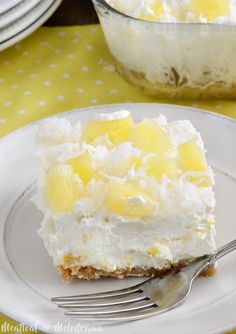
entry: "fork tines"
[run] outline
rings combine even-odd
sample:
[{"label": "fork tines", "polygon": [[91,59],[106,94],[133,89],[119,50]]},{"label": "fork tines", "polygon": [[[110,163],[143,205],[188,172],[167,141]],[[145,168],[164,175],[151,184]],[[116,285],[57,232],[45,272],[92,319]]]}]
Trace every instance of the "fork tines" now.
[{"label": "fork tines", "polygon": [[144,293],[140,286],[142,284],[132,287],[108,292],[85,295],[70,296],[58,297],[52,298],[52,301],[56,303],[58,307],[66,309],[65,315],[68,315],[77,318],[89,320],[124,320],[134,317],[147,317],[147,312],[151,312],[154,308],[156,309],[157,305],[151,301]]}]

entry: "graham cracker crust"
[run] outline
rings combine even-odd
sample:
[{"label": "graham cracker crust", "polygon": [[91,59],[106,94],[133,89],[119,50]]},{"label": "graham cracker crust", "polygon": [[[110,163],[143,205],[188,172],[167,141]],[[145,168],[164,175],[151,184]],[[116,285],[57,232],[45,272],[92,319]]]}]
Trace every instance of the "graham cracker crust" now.
[{"label": "graham cracker crust", "polygon": [[[113,56],[117,72],[127,81],[146,94],[156,97],[163,98],[172,98],[203,99],[214,98],[218,99],[222,98],[231,99],[236,99],[236,84],[229,87],[224,81],[217,81],[213,84],[201,85],[191,86],[188,82],[187,78],[180,80],[180,76],[174,67],[170,68],[170,72],[167,74],[169,82],[168,84],[164,84],[157,82],[149,82],[144,73],[128,68],[114,57]],[[203,75],[207,75],[210,73],[203,73]]]},{"label": "graham cracker crust", "polygon": [[[161,270],[153,268],[146,269],[140,268],[129,268],[118,270],[111,272],[97,269],[91,266],[82,267],[76,266],[69,268],[65,268],[62,266],[58,266],[58,270],[64,282],[68,283],[77,278],[78,279],[92,280],[97,279],[104,277],[111,277],[121,279],[128,277],[161,277],[171,272],[179,270],[188,264],[185,262],[181,262],[171,266],[167,266]],[[204,270],[199,276],[209,277],[214,275],[215,271],[215,266],[211,265]]]}]

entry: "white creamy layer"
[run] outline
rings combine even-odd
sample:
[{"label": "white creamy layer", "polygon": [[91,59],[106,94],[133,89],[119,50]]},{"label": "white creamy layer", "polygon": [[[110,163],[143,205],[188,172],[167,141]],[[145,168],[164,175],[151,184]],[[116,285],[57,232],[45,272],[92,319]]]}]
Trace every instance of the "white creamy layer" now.
[{"label": "white creamy layer", "polygon": [[200,256],[212,252],[215,248],[215,238],[213,225],[194,222],[193,216],[184,217],[180,214],[172,217],[168,215],[154,219],[148,222],[137,221],[131,222],[124,222],[115,217],[109,217],[109,220],[105,222],[99,215],[79,220],[71,215],[61,218],[48,215],[45,218],[39,231],[39,235],[43,238],[45,245],[49,253],[52,257],[56,266],[60,265],[64,265],[64,260],[66,255],[70,254],[78,259],[73,265],[86,266],[90,266],[107,271],[114,271],[118,269],[130,268],[134,267],[147,268],[153,267],[161,269],[166,265],[170,265],[181,260]]},{"label": "white creamy layer", "polygon": [[[201,89],[219,83],[223,83],[228,88],[236,83],[236,68],[235,64],[236,52],[235,26],[236,18],[236,0],[230,1],[230,15],[223,17],[222,16],[216,18],[215,23],[226,23],[230,25],[215,24],[207,25],[196,25],[192,24],[186,25],[179,24],[169,25],[134,20],[110,13],[109,15],[103,14],[99,15],[104,32],[106,40],[112,55],[126,68],[142,74],[152,84],[160,84],[175,88],[186,86]],[[133,16],[139,17],[140,8],[145,8],[150,1],[135,1],[109,0],[112,5],[124,8],[124,11]],[[179,20],[166,12],[163,17],[159,19],[168,22],[176,22]],[[169,2],[173,8],[189,1],[163,1],[164,5]],[[186,21],[196,21],[196,17],[189,12],[186,16]],[[197,18],[197,22],[207,22],[206,18],[202,15]]]},{"label": "white creamy layer", "polygon": [[[158,204],[156,213],[149,217],[129,219],[112,214],[103,206],[104,185],[102,180],[92,180],[88,186],[88,197],[82,199],[77,202],[73,211],[69,213],[55,214],[49,211],[42,195],[45,179],[45,172],[56,163],[62,163],[75,156],[82,151],[89,151],[98,167],[105,163],[109,172],[116,173],[122,163],[128,159],[139,154],[139,150],[135,148],[128,142],[112,149],[106,139],[101,140],[99,144],[89,145],[81,141],[80,122],[73,126],[66,120],[52,118],[43,124],[37,137],[38,155],[41,160],[36,201],[38,207],[45,212],[45,217],[39,232],[49,253],[52,257],[55,265],[63,265],[65,256],[69,254],[74,257],[78,258],[78,266],[91,266],[108,271],[130,267],[153,267],[161,269],[166,265],[190,258],[213,252],[215,248],[214,227],[214,214],[215,200],[213,191],[211,187],[199,187],[193,183],[187,182],[186,178],[190,176],[207,175],[213,182],[213,177],[211,169],[203,173],[186,173],[179,179],[170,180],[166,176],[161,183],[141,170],[137,173],[132,168],[124,175],[119,177],[129,181],[141,180],[153,193],[157,199]],[[155,120],[160,125],[167,131],[174,147],[194,138],[204,152],[203,143],[199,133],[195,130],[189,121],[179,121],[168,123],[163,115]],[[121,111],[120,113],[108,114],[100,114],[97,119],[107,120],[123,118],[127,111]],[[130,199],[134,204],[138,201],[144,205],[143,198],[136,197]],[[174,149],[171,154],[176,154]]]}]

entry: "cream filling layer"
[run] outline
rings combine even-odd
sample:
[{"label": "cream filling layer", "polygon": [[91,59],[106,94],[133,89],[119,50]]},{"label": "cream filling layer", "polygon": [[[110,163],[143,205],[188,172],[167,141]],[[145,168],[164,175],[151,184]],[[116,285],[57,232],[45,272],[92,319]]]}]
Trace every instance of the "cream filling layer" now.
[{"label": "cream filling layer", "polygon": [[[151,222],[134,221],[125,223],[117,218],[111,217],[105,221],[98,216],[71,220],[63,219],[59,219],[55,217],[46,216],[39,231],[39,235],[43,238],[46,247],[56,266],[62,265],[66,268],[76,266],[89,266],[106,271],[113,271],[120,269],[137,267],[142,268],[154,268],[161,269],[168,265],[178,262],[182,260],[189,259],[213,252],[215,248],[214,233],[214,226],[205,222],[198,224],[182,224],[179,217],[159,217]],[[74,259],[73,263],[66,264],[67,255],[71,255]]]}]

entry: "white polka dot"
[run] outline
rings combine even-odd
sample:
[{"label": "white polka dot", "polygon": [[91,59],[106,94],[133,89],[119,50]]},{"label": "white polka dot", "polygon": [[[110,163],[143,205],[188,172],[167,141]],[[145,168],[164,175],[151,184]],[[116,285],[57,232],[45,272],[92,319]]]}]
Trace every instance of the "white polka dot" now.
[{"label": "white polka dot", "polygon": [[13,90],[18,88],[18,85],[14,84],[10,86],[11,90],[12,88]]},{"label": "white polka dot", "polygon": [[2,82],[6,81],[2,78],[0,78],[0,83],[4,83]]},{"label": "white polka dot", "polygon": [[94,27],[89,30],[92,32],[96,32],[98,30],[96,29],[98,28]]},{"label": "white polka dot", "polygon": [[7,101],[3,104],[7,107],[8,107],[12,106],[12,102],[11,101]]},{"label": "white polka dot", "polygon": [[78,39],[77,38],[73,38],[71,42],[74,44],[77,44],[78,43]]},{"label": "white polka dot", "polygon": [[63,37],[67,34],[63,31],[61,31],[57,34],[61,37]]},{"label": "white polka dot", "polygon": [[81,94],[82,93],[84,93],[84,89],[79,87],[78,87],[76,91]]},{"label": "white polka dot", "polygon": [[95,81],[96,85],[102,85],[103,83],[103,81],[99,79],[100,80],[97,80]]},{"label": "white polka dot", "polygon": [[50,80],[46,80],[42,83],[46,86],[52,85],[51,84],[52,82]]},{"label": "white polka dot", "polygon": [[16,71],[18,74],[21,74],[25,71],[23,69],[19,69]]},{"label": "white polka dot", "polygon": [[54,63],[52,63],[48,65],[50,68],[55,68],[57,65]]},{"label": "white polka dot", "polygon": [[63,78],[67,79],[70,78],[70,74],[68,73],[63,73]]},{"label": "white polka dot", "polygon": [[39,101],[38,105],[39,103],[39,106],[43,107],[47,104],[46,103],[45,101]]},{"label": "white polka dot", "polygon": [[89,70],[90,69],[86,66],[84,66],[80,69],[84,72],[88,72]]},{"label": "white polka dot", "polygon": [[29,78],[33,78],[37,77],[37,74],[35,73],[31,73],[29,76]]},{"label": "white polka dot", "polygon": [[26,110],[22,109],[21,108],[18,112],[18,114],[22,115],[25,114],[26,114]]},{"label": "white polka dot", "polygon": [[80,32],[79,31],[75,32],[74,36],[75,35],[76,36],[80,36]]},{"label": "white polka dot", "polygon": [[98,103],[98,100],[97,99],[93,99],[90,101],[93,105],[94,104]]},{"label": "white polka dot", "polygon": [[40,44],[42,47],[46,47],[49,48],[51,46],[49,42],[44,40],[45,41],[41,41]]},{"label": "white polka dot", "polygon": [[62,95],[58,95],[57,98],[59,100],[64,100],[66,98]]},{"label": "white polka dot", "polygon": [[76,55],[74,54],[69,54],[68,53],[67,58],[72,59],[76,57]]},{"label": "white polka dot", "polygon": [[107,65],[109,66],[105,66],[104,69],[105,70],[111,72],[115,72],[115,66],[113,65]]},{"label": "white polka dot", "polygon": [[10,61],[9,60],[5,60],[1,63],[4,65],[9,65],[10,63]]},{"label": "white polka dot", "polygon": [[27,51],[25,51],[20,54],[25,57],[29,55],[29,52]]},{"label": "white polka dot", "polygon": [[24,94],[24,96],[28,96],[31,95],[31,91],[26,91],[22,94]]},{"label": "white polka dot", "polygon": [[101,65],[105,65],[108,63],[102,58],[100,58],[98,64]]},{"label": "white polka dot", "polygon": [[42,63],[42,59],[37,59],[36,58],[35,63],[38,64]]},{"label": "white polka dot", "polygon": [[109,92],[112,94],[115,94],[119,91],[117,89],[113,89]]},{"label": "white polka dot", "polygon": [[94,50],[94,47],[91,45],[87,45],[86,48],[89,52],[90,51]]},{"label": "white polka dot", "polygon": [[63,51],[60,49],[55,49],[54,52],[55,54],[59,54]]},{"label": "white polka dot", "polygon": [[192,106],[194,108],[198,108],[200,106],[196,103],[193,103]]},{"label": "white polka dot", "polygon": [[223,109],[222,108],[222,106],[220,105],[216,105],[215,108],[219,110]]},{"label": "white polka dot", "polygon": [[0,123],[2,124],[6,122],[6,119],[0,118]]}]

